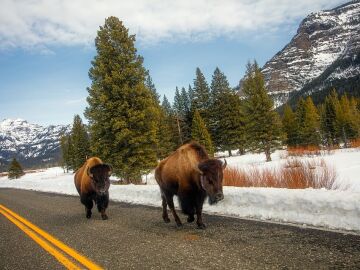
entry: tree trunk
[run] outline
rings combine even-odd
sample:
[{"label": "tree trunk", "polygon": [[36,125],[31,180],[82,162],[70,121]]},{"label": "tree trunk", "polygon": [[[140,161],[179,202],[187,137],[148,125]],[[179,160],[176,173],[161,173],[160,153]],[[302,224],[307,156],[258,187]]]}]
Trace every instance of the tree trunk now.
[{"label": "tree trunk", "polygon": [[266,161],[267,162],[271,161],[271,155],[270,148],[266,147],[265,149]]},{"label": "tree trunk", "polygon": [[232,155],[232,154],[231,150],[228,150],[229,157],[233,156]]}]

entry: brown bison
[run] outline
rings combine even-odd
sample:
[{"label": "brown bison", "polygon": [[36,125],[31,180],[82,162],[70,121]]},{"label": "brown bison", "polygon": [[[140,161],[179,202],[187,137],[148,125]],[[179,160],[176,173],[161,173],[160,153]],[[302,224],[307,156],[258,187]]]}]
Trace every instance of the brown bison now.
[{"label": "brown bison", "polygon": [[194,215],[196,212],[197,218],[197,224],[199,228],[205,228],[202,218],[202,208],[205,199],[208,195],[210,204],[216,203],[224,198],[222,188],[223,171],[227,165],[218,159],[210,159],[203,146],[195,142],[183,145],[168,157],[160,162],[155,170],[155,178],[160,187],[162,200],[163,212],[162,217],[166,223],[170,222],[167,211],[167,205],[168,205],[174,217],[177,226],[181,226],[182,224],[175,210],[173,200],[174,195],[178,196],[181,208],[184,214],[188,215],[187,222],[194,222]]},{"label": "brown bison", "polygon": [[85,205],[86,218],[90,219],[92,214],[93,200],[97,205],[98,210],[101,214],[103,220],[109,219],[105,212],[108,206],[109,198],[109,193],[108,191],[110,184],[109,178],[111,174],[112,168],[108,165],[103,163],[100,159],[96,157],[92,157],[87,160],[81,168],[76,171],[74,178],[76,188],[80,196],[81,203]]}]

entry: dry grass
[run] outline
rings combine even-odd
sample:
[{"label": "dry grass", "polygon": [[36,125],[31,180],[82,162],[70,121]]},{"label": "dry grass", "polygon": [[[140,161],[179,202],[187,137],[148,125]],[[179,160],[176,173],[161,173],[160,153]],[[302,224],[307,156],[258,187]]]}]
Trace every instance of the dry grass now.
[{"label": "dry grass", "polygon": [[322,188],[331,189],[335,189],[336,172],[334,168],[328,166],[323,159],[314,159],[307,161],[302,161],[298,159],[288,159],[282,167],[278,169],[272,169],[266,168],[264,169],[253,167],[247,170],[241,169],[227,168],[224,173],[224,185],[227,186],[250,187],[268,187],[281,188],[298,189],[313,188],[318,189]]},{"label": "dry grass", "polygon": [[351,140],[350,144],[352,148],[359,148],[360,146],[360,138],[356,138],[358,139]]},{"label": "dry grass", "polygon": [[321,154],[321,150],[319,146],[314,146],[310,145],[308,146],[290,147],[288,147],[287,152],[288,152],[288,156],[320,156]]}]

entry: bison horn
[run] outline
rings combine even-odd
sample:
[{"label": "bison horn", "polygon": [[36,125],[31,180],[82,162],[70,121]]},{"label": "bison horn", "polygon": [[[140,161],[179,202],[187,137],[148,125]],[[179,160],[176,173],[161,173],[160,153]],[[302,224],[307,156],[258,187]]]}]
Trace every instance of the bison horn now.
[{"label": "bison horn", "polygon": [[222,164],[223,169],[225,169],[227,165],[227,162],[225,158],[224,161],[223,166]]},{"label": "bison horn", "polygon": [[113,169],[111,165],[107,164],[109,168],[109,173],[108,171],[109,176],[111,176]]},{"label": "bison horn", "polygon": [[90,178],[93,178],[93,174],[91,173],[90,172],[90,167],[87,168],[87,173]]},{"label": "bison horn", "polygon": [[195,167],[195,170],[201,175],[203,175],[203,171],[202,171],[197,167]]}]

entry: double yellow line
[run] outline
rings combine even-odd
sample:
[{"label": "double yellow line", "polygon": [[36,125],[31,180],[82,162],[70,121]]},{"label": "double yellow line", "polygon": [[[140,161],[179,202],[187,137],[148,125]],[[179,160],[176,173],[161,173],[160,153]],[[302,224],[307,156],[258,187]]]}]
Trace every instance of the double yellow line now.
[{"label": "double yellow line", "polygon": [[[0,213],[17,226],[45,250],[52,255],[61,263],[68,269],[84,269],[84,268],[97,270],[102,268],[91,261],[82,255],[77,252],[73,249],[30,222],[12,211],[4,206],[0,204]],[[81,264],[80,266],[76,265],[74,262],[64,255],[64,253]]]}]

